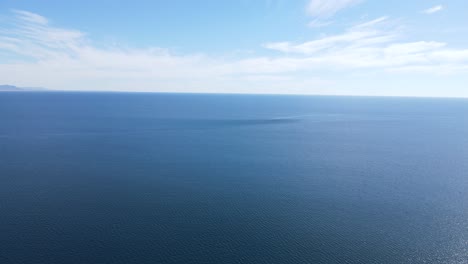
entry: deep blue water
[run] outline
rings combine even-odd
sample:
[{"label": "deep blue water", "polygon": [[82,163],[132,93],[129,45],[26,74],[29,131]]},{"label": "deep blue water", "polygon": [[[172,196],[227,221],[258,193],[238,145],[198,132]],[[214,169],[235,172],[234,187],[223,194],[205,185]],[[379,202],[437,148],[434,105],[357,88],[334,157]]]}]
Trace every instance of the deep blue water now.
[{"label": "deep blue water", "polygon": [[12,93],[0,93],[0,264],[25,263],[29,264],[72,263],[82,264],[107,263],[366,263],[468,263],[468,99],[444,99],[221,95],[102,93]]}]

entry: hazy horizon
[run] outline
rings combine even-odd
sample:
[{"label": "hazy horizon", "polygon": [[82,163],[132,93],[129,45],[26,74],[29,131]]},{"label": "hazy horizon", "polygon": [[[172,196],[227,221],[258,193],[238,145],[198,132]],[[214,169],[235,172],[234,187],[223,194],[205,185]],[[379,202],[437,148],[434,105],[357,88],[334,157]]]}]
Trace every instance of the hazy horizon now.
[{"label": "hazy horizon", "polygon": [[[75,93],[135,93],[140,94],[144,93],[153,94],[182,94],[205,95],[243,95],[250,96],[248,95],[269,96],[287,96],[328,97],[358,97],[393,98],[418,98],[425,99],[423,98],[458,99],[468,99],[468,96],[462,96],[458,97],[454,96],[437,96],[409,95],[376,95],[354,94],[318,94],[308,93],[310,94],[302,93],[252,93],[230,92],[181,92],[173,91],[175,92],[167,91],[143,91],[121,90],[123,91],[115,90],[66,90],[50,89],[43,87],[27,87],[22,87],[14,86],[25,90],[20,90],[17,92],[61,92],[68,93],[66,92]],[[0,92],[16,92],[14,91],[4,91],[0,90]]]}]

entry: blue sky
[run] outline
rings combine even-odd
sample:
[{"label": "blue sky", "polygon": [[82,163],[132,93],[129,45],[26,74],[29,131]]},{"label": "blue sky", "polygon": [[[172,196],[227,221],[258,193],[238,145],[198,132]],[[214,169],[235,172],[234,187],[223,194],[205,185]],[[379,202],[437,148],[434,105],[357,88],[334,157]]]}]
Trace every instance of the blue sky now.
[{"label": "blue sky", "polygon": [[244,0],[222,1],[216,0],[184,1],[180,0],[162,1],[61,1],[5,0],[0,2],[0,82],[21,86],[39,86],[62,90],[142,91],[177,92],[254,93],[356,95],[427,96],[468,97],[468,0],[415,1],[337,0]]}]

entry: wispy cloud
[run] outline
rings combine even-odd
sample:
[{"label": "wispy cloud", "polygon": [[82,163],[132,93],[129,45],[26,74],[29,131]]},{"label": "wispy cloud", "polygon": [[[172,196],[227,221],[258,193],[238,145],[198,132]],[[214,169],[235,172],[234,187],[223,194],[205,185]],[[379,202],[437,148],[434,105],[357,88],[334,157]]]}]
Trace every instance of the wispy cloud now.
[{"label": "wispy cloud", "polygon": [[363,69],[380,69],[385,71],[423,69],[427,71],[432,70],[433,73],[439,73],[441,68],[451,69],[455,72],[466,69],[468,62],[468,49],[449,49],[447,43],[435,41],[422,41],[404,42],[398,28],[386,17],[382,17],[350,27],[343,34],[331,35],[302,43],[282,42],[268,43],[264,45],[265,48],[281,52],[297,58],[308,67],[327,68],[334,70],[346,69],[350,70]]},{"label": "wispy cloud", "polygon": [[386,17],[382,17],[377,19],[356,25],[351,27],[345,32],[341,34],[328,36],[298,44],[287,42],[269,43],[265,45],[266,48],[288,53],[295,53],[307,55],[322,54],[329,52],[338,54],[341,51],[348,51],[352,48],[362,48],[384,43],[388,43],[396,39],[396,32],[388,30],[387,31],[379,28],[388,18]]},{"label": "wispy cloud", "polygon": [[363,0],[310,0],[307,6],[307,13],[311,16],[318,18],[328,18],[332,16],[341,10],[359,3]]},{"label": "wispy cloud", "polygon": [[445,8],[441,5],[438,5],[434,6],[430,8],[423,10],[422,12],[426,14],[433,14],[443,10]]},{"label": "wispy cloud", "polygon": [[289,41],[268,43],[263,47],[276,52],[271,55],[259,56],[254,53],[240,58],[213,56],[205,54],[179,54],[161,47],[138,48],[124,48],[117,46],[96,45],[88,38],[86,33],[55,26],[47,18],[25,11],[14,11],[8,22],[8,26],[0,25],[0,52],[9,53],[10,61],[0,60],[0,83],[11,83],[24,86],[41,86],[59,89],[156,91],[191,92],[322,93],[330,93],[326,88],[337,85],[337,80],[324,78],[332,72],[339,72],[340,76],[357,72],[367,73],[373,71],[384,73],[410,72],[414,71],[433,74],[468,74],[468,49],[456,49],[444,42],[429,40],[405,42],[398,25],[388,17],[382,17],[350,26],[340,34],[328,35],[298,43]]},{"label": "wispy cloud", "polygon": [[20,10],[13,10],[14,13],[22,20],[34,23],[40,25],[44,25],[48,24],[49,21],[44,17],[37,14],[26,11]]},{"label": "wispy cloud", "polygon": [[331,19],[336,13],[344,9],[352,6],[358,4],[364,0],[309,0],[309,1],[306,7],[306,11],[308,15],[314,18],[311,22],[308,23],[308,26],[312,28],[320,28],[325,27],[333,23]]},{"label": "wispy cloud", "polygon": [[[112,85],[116,90],[120,87],[127,87],[131,81],[146,83],[139,89],[169,87],[174,80],[178,81],[180,87],[184,82],[213,77],[220,77],[224,74],[220,70],[222,62],[201,54],[177,55],[168,50],[157,47],[152,47],[144,49],[131,49],[112,46],[99,48],[90,41],[83,32],[53,26],[47,19],[39,15],[24,11],[14,11],[14,15],[10,21],[13,26],[8,28],[0,26],[0,50],[16,54],[18,58],[17,62],[6,64],[0,64],[0,80],[10,83],[20,74],[28,74],[28,78],[32,83],[37,81],[38,85],[61,88],[70,88],[75,83],[91,83]],[[100,87],[81,87],[83,88],[96,89]]]}]

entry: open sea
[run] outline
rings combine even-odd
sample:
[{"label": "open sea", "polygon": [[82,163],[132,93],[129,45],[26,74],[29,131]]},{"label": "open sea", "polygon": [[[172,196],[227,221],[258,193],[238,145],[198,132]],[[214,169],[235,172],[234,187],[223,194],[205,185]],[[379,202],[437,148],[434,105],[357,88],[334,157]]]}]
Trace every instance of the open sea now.
[{"label": "open sea", "polygon": [[468,99],[454,99],[249,95],[222,95],[59,92],[1,92],[0,97],[0,264],[56,264],[236,263],[270,264],[335,263],[468,263]]}]

